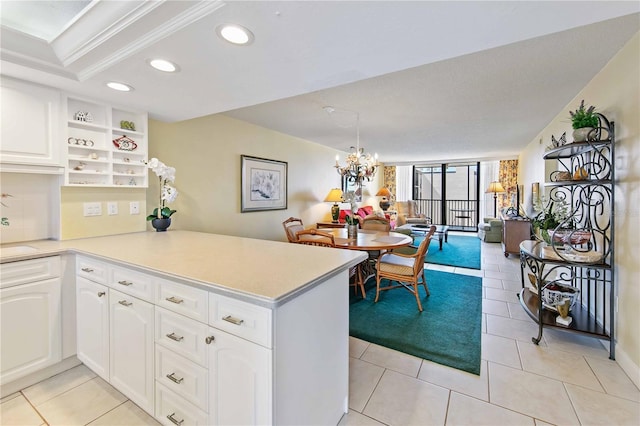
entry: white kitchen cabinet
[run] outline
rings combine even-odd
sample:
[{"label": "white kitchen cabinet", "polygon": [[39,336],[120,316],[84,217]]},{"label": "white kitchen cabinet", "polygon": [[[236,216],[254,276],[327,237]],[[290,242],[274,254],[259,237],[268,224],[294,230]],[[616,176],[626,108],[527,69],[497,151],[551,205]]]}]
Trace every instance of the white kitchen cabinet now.
[{"label": "white kitchen cabinet", "polygon": [[110,335],[110,383],[139,406],[149,412],[153,412],[154,406],[154,310],[152,304],[111,289],[109,297]]},{"label": "white kitchen cabinet", "polygon": [[61,361],[61,292],[60,261],[59,256],[2,264],[0,271],[2,278],[0,293],[0,321],[2,341],[0,349],[0,382],[7,383]]},{"label": "white kitchen cabinet", "polygon": [[[61,135],[59,129],[61,100],[61,93],[54,89],[14,79],[2,77],[0,87],[1,116],[0,137],[1,142],[0,161],[3,165],[8,164],[62,167],[60,152]],[[50,172],[57,172],[54,168]]]},{"label": "white kitchen cabinet", "polygon": [[109,289],[102,285],[91,282],[84,278],[77,277],[76,287],[77,319],[77,356],[80,361],[105,380],[109,382]]},{"label": "white kitchen cabinet", "polygon": [[214,328],[210,328],[208,340],[209,346],[209,423],[213,425],[243,425],[272,424],[272,351],[266,348]]},{"label": "white kitchen cabinet", "polygon": [[[148,173],[146,165],[148,148],[147,125],[147,113],[121,109],[96,101],[66,95],[63,105],[63,113],[65,128],[64,142],[66,155],[65,186],[136,187],[148,187]],[[123,129],[129,123],[133,123],[135,130]]]}]

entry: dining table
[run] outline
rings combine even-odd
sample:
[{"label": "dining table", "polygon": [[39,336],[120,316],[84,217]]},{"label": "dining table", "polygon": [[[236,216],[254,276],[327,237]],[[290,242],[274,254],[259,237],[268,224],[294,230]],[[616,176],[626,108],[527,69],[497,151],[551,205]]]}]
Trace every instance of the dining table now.
[{"label": "dining table", "polygon": [[322,229],[322,231],[333,235],[335,246],[339,248],[364,251],[368,252],[369,258],[357,267],[356,285],[360,287],[363,298],[366,298],[366,293],[364,288],[364,284],[371,276],[375,275],[375,263],[381,252],[410,245],[414,241],[411,237],[405,234],[388,231],[358,229],[355,237],[348,237],[348,230],[345,228],[335,228],[331,229]]}]

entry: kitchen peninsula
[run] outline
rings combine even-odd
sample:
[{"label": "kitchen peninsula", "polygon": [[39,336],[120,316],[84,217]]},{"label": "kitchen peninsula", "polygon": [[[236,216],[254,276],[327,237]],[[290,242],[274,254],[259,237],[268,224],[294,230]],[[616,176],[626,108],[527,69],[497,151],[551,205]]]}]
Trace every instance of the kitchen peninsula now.
[{"label": "kitchen peninsula", "polygon": [[348,269],[366,258],[364,253],[229,236],[183,231],[170,231],[165,233],[147,232],[64,241],[23,242],[32,249],[1,256],[3,270],[18,261],[33,262],[59,255],[68,255],[74,261],[64,263],[72,270],[71,279],[64,279],[61,286],[76,286],[77,308],[77,355],[80,360],[162,423],[222,424],[226,423],[263,424],[336,424],[348,408]]}]

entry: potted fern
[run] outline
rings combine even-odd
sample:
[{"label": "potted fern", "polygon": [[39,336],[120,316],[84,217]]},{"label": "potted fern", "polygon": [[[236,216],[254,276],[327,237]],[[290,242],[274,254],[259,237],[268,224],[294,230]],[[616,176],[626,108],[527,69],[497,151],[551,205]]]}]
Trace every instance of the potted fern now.
[{"label": "potted fern", "polygon": [[595,112],[595,107],[591,106],[585,109],[584,100],[582,100],[579,108],[575,111],[570,111],[573,133],[574,142],[583,142],[587,140],[590,132],[599,125],[599,120]]}]

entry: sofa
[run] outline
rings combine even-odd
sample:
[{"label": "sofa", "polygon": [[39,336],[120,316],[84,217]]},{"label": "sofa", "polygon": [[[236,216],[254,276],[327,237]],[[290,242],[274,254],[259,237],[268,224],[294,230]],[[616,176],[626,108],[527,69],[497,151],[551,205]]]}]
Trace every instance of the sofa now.
[{"label": "sofa", "polygon": [[339,223],[346,223],[346,216],[354,216],[357,220],[359,225],[361,225],[363,219],[368,216],[373,214],[374,210],[373,206],[363,206],[357,209],[356,214],[352,214],[352,211],[349,209],[341,209],[339,213],[339,217],[338,219]]},{"label": "sofa", "polygon": [[502,233],[503,223],[501,219],[490,217],[485,217],[482,222],[478,224],[478,237],[482,240],[486,242],[493,242],[500,243],[502,240]]}]

